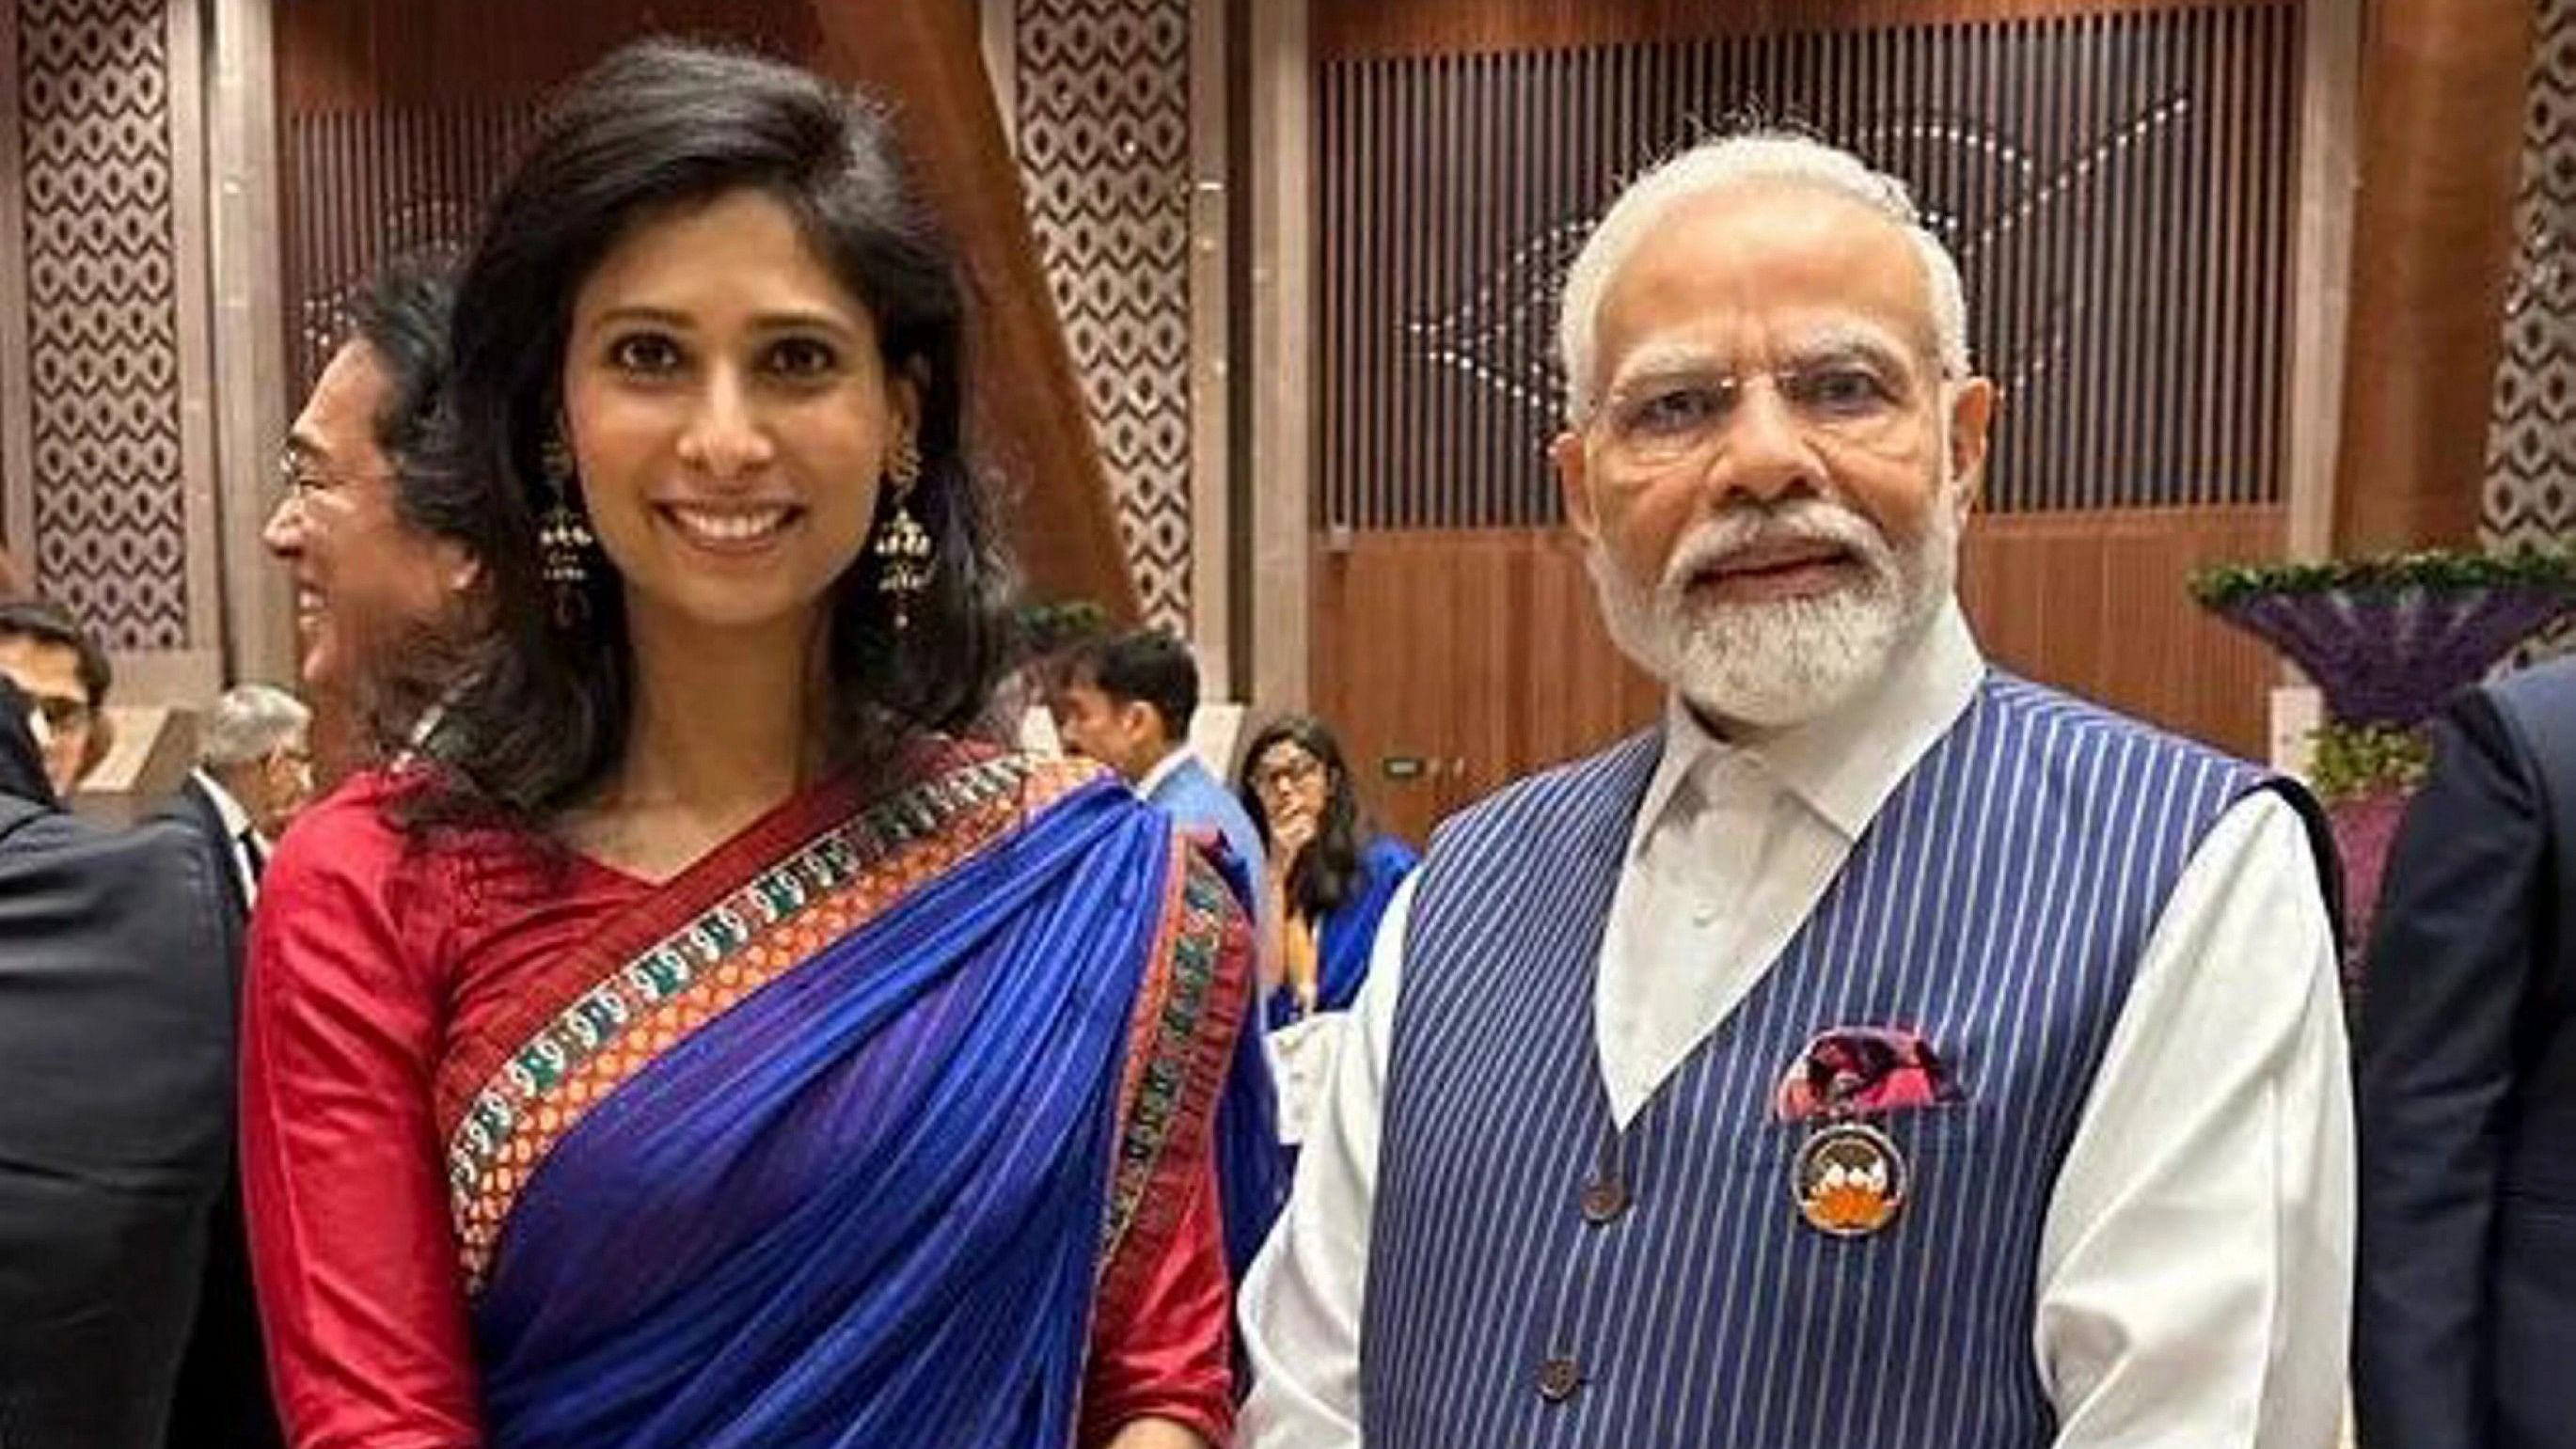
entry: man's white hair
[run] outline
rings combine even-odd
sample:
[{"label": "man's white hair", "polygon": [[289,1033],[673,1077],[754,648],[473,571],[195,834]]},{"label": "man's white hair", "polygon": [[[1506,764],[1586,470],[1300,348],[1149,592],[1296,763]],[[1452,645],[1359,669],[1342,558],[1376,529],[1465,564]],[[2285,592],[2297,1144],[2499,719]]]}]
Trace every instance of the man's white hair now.
[{"label": "man's white hair", "polygon": [[244,684],[224,692],[208,712],[199,737],[198,757],[200,765],[215,768],[253,763],[302,739],[313,717],[308,706],[284,691],[264,684]]},{"label": "man's white hair", "polygon": [[1851,153],[1804,136],[1774,131],[1752,131],[1706,141],[1663,162],[1630,183],[1593,229],[1568,270],[1560,297],[1560,351],[1567,381],[1567,416],[1576,425],[1586,420],[1599,399],[1597,316],[1613,278],[1645,237],[1680,203],[1747,181],[1784,181],[1810,185],[1867,206],[1904,230],[1923,262],[1928,279],[1939,364],[1946,379],[1970,376],[1964,289],[1958,266],[1942,242],[1925,224],[1904,182],[1875,170]]}]

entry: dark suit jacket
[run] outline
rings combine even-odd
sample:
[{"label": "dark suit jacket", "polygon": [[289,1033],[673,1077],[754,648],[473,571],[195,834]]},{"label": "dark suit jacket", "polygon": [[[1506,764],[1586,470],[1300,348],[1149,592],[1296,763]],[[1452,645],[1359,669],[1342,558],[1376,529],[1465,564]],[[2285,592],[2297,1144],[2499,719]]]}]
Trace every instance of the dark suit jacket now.
[{"label": "dark suit jacket", "polygon": [[2576,1380],[2568,1350],[2576,1341],[2576,919],[2576,660],[2526,672],[2467,694],[2434,726],[2435,772],[2409,813],[2392,856],[2366,973],[2360,1038],[2361,1226],[2354,1383],[2366,1449],[2529,1449],[2576,1444]]},{"label": "dark suit jacket", "polygon": [[[267,1383],[264,1343],[249,1266],[247,1230],[238,1172],[229,1168],[210,1228],[201,1296],[174,1399],[167,1449],[279,1449],[284,1440]],[[218,888],[225,960],[234,1000],[241,999],[249,903],[242,889],[234,839],[214,798],[193,774],[150,818],[184,829],[199,850]]]},{"label": "dark suit jacket", "polygon": [[148,818],[174,825],[188,832],[205,854],[208,867],[217,883],[227,935],[227,960],[233,963],[236,982],[249,909],[236,862],[236,846],[215,800],[193,774],[186,778],[177,792],[151,812]]},{"label": "dark suit jacket", "polygon": [[209,1224],[230,1160],[234,1001],[224,963],[218,889],[195,842],[163,824],[116,833],[13,796],[0,796],[0,1443],[11,1449],[160,1449],[184,1343],[198,1297]]}]

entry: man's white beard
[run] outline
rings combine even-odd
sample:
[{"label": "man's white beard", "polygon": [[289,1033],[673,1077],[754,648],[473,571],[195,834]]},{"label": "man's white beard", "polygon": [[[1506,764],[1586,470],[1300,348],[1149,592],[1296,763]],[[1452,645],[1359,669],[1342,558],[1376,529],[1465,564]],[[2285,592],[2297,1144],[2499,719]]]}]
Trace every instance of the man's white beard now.
[{"label": "man's white beard", "polygon": [[[1586,554],[1608,631],[1623,653],[1715,720],[1769,729],[1795,725],[1824,713],[1882,674],[1898,649],[1911,643],[1954,587],[1960,526],[1952,483],[1942,486],[1917,544],[1900,554],[1870,520],[1839,503],[1806,497],[1774,505],[1744,504],[1696,525],[1676,543],[1657,586],[1649,589],[1623,572],[1597,539]],[[1716,561],[1758,543],[1792,539],[1829,541],[1848,550],[1867,573],[1861,581],[1821,595],[1768,602],[1706,602],[1689,597],[1690,581]]]}]

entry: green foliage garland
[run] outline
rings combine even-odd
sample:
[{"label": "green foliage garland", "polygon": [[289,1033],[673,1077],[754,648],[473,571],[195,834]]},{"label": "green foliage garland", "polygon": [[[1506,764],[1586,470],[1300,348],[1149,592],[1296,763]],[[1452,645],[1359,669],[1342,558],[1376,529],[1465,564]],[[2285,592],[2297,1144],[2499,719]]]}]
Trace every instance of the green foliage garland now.
[{"label": "green foliage garland", "polygon": [[2327,592],[2334,589],[2396,591],[2412,588],[2450,590],[2520,586],[2576,588],[2576,559],[2565,552],[2527,549],[2504,555],[2437,550],[2356,559],[2298,563],[2234,564],[2206,568],[2193,576],[2189,588],[2202,605],[2220,609],[2255,596]]},{"label": "green foliage garland", "polygon": [[2431,765],[2430,745],[2418,730],[2387,725],[2327,723],[2310,733],[2314,751],[2308,778],[2319,800],[2330,806],[2391,790],[2410,791],[2421,785]]}]

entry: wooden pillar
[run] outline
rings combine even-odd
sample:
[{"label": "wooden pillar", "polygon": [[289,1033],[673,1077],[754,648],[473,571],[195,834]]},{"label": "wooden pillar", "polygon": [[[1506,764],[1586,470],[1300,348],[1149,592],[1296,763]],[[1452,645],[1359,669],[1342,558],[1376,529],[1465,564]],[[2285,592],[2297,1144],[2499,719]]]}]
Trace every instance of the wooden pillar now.
[{"label": "wooden pillar", "polygon": [[1025,489],[1017,501],[1015,541],[1032,593],[1045,600],[1091,599],[1123,622],[1137,618],[1137,598],[1116,527],[1114,501],[1073,363],[1030,232],[1020,179],[984,64],[977,10],[956,0],[813,0],[812,13],[823,35],[817,70],[865,87],[894,104],[914,174],[945,221],[959,253],[977,316],[968,375],[975,380],[980,431],[1006,475]]},{"label": "wooden pillar", "polygon": [[2349,324],[2336,483],[2335,549],[2345,555],[2428,546],[2475,547],[2491,393],[2501,340],[2501,312],[2513,255],[2513,214],[2533,23],[2531,0],[2377,0],[2369,15],[2362,71],[2360,181],[2354,224]]}]

